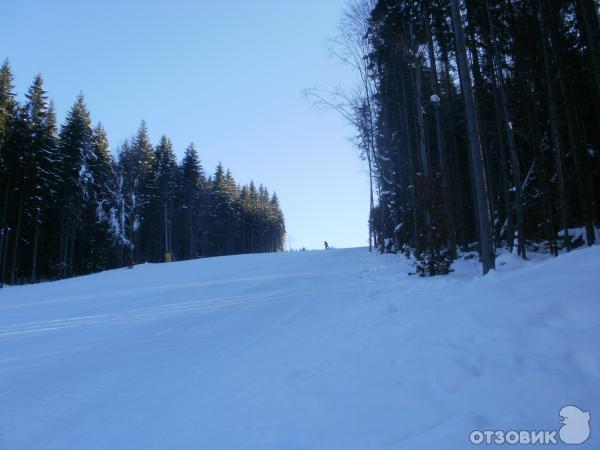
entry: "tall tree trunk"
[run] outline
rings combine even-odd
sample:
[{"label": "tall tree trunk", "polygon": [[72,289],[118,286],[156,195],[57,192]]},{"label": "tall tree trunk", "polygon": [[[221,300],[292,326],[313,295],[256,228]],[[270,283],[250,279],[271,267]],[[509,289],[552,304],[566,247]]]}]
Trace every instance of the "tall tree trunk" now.
[{"label": "tall tree trunk", "polygon": [[586,46],[587,52],[591,65],[591,70],[595,87],[596,122],[600,126],[600,35],[596,2],[593,0],[575,0],[575,8],[577,20],[582,36]]},{"label": "tall tree trunk", "polygon": [[409,192],[409,203],[411,212],[412,242],[412,246],[416,254],[418,254],[422,251],[420,243],[418,228],[418,214],[416,201],[413,154],[410,135],[408,117],[408,106],[405,77],[401,75],[400,82],[401,87],[402,111],[400,115],[403,119],[402,127],[403,131],[403,138],[407,156]]},{"label": "tall tree trunk", "polygon": [[9,170],[6,181],[4,191],[4,196],[2,208],[2,215],[0,224],[3,226],[8,226],[7,220],[8,204],[9,200],[10,184],[10,178],[11,180],[10,172],[10,168]]},{"label": "tall tree trunk", "polygon": [[[509,174],[504,137],[503,129],[500,118],[501,117],[500,108],[495,98],[494,105],[496,113],[496,120],[498,140],[498,150],[500,165],[501,177],[502,197],[505,216],[505,225],[507,226],[502,225],[499,235],[502,235],[502,229],[506,229],[505,234],[510,253],[512,253],[514,246],[514,230],[513,217],[510,199],[510,187]],[[498,93],[496,97],[500,97]]]},{"label": "tall tree trunk", "polygon": [[467,59],[462,21],[458,4],[458,0],[450,0],[453,27],[455,39],[457,63],[465,105],[465,118],[467,129],[467,133],[473,168],[473,173],[475,189],[481,253],[480,258],[482,262],[484,275],[495,268],[495,261],[492,235],[491,231],[490,210],[488,199],[485,174],[478,122],[475,108],[470,71],[467,63]]},{"label": "tall tree trunk", "polygon": [[0,266],[0,287],[2,287],[4,283],[8,253],[9,239],[11,230],[9,226],[7,218],[8,212],[9,194],[11,190],[11,169],[13,166],[13,157],[6,164],[7,174],[5,182],[3,203],[2,206],[2,214],[0,218],[0,225],[3,235],[3,247],[0,252],[1,253]]},{"label": "tall tree trunk", "polygon": [[[540,116],[537,104],[539,103],[535,102],[527,102],[528,108],[528,117],[532,118],[529,136],[530,146],[537,156],[537,171],[539,174],[538,178],[539,187],[542,193],[541,199],[544,219],[543,225],[546,238],[550,244],[550,249],[554,256],[558,256],[558,248],[556,244],[556,235],[553,223],[553,217],[550,196],[550,191],[548,183],[548,177],[545,166],[544,155],[542,148],[542,140],[540,134],[539,126],[537,118]],[[522,93],[526,93],[525,85]]]},{"label": "tall tree trunk", "polygon": [[442,82],[448,98],[443,97],[441,103],[448,121],[447,133],[449,137],[449,143],[451,150],[450,154],[452,157],[450,163],[452,177],[455,188],[456,214],[454,214],[456,219],[458,242],[464,252],[468,251],[467,227],[465,218],[466,212],[466,203],[463,197],[463,183],[460,182],[463,178],[459,172],[459,162],[457,144],[457,139],[455,131],[455,123],[452,111],[451,104],[453,93],[450,80],[450,64],[448,54],[448,50],[443,42],[440,40],[440,46],[443,69],[442,72]]},{"label": "tall tree trunk", "polygon": [[380,253],[383,254],[385,250],[385,218],[384,214],[385,206],[384,191],[380,189],[379,196],[379,208],[380,230],[380,240],[379,238]]},{"label": "tall tree trunk", "polygon": [[[474,87],[473,92],[473,101],[477,120],[480,139],[480,144],[483,157],[483,165],[485,173],[488,199],[490,207],[490,213],[493,227],[494,219],[498,216],[497,195],[494,190],[495,185],[493,175],[493,164],[491,158],[491,150],[486,139],[487,134],[480,106],[484,101],[485,88],[480,64],[474,25],[468,28],[469,34],[469,41],[465,44],[471,55],[472,63],[473,83]],[[467,13],[469,22],[475,23],[475,19],[472,16],[472,9],[467,1]],[[495,242],[496,246],[500,243]],[[495,234],[493,234],[493,239],[495,238]]]},{"label": "tall tree trunk", "polygon": [[67,269],[68,269],[67,275],[72,276],[75,274],[79,274],[79,272],[74,266],[75,257],[74,259],[75,251],[75,228],[72,223],[69,228],[70,228],[69,246],[68,261]]},{"label": "tall tree trunk", "polygon": [[559,198],[559,213],[560,227],[563,233],[563,246],[569,251],[571,246],[568,231],[568,208],[565,184],[563,172],[563,163],[562,148],[559,130],[557,95],[555,87],[552,66],[552,53],[549,47],[549,38],[547,32],[547,23],[545,7],[545,0],[539,0],[538,20],[540,24],[542,55],[543,56],[545,81],[547,93],[546,97],[548,104],[548,116],[550,128],[550,137],[553,150],[554,165],[558,188]]},{"label": "tall tree trunk", "polygon": [[71,229],[72,225],[71,222],[67,221],[67,218],[65,216],[63,226],[63,240],[61,256],[61,272],[62,270],[61,278],[65,278],[70,276],[69,267],[69,258],[71,241]]},{"label": "tall tree trunk", "polygon": [[0,244],[0,287],[4,286],[5,275],[5,271],[7,259],[9,238],[10,232],[10,227],[6,227],[0,230],[1,235]]},{"label": "tall tree trunk", "polygon": [[373,184],[373,171],[371,157],[371,151],[368,149],[366,153],[368,165],[369,177],[369,195],[370,199],[369,222],[369,252],[373,251],[372,250],[373,244],[373,230],[371,218],[374,207]]},{"label": "tall tree trunk", "polygon": [[[413,56],[414,71],[413,86],[414,84],[413,94],[415,110],[415,114],[417,125],[417,141],[419,153],[420,172],[422,172],[422,176],[427,184],[431,183],[431,174],[429,166],[429,160],[427,148],[422,106],[421,101],[422,96],[421,91],[421,70],[415,45],[413,28],[411,22],[410,26],[411,42],[411,48]],[[433,224],[431,218],[431,213],[428,199],[423,206],[424,222],[426,230],[426,241],[429,247],[433,250],[432,228]]]},{"label": "tall tree trunk", "polygon": [[442,187],[444,198],[444,215],[447,219],[448,226],[447,235],[447,246],[450,254],[454,259],[456,256],[456,231],[454,225],[455,221],[451,218],[452,212],[452,206],[453,190],[449,180],[450,174],[446,144],[440,110],[440,97],[437,68],[432,35],[430,28],[430,16],[429,9],[426,5],[426,12],[424,21],[428,44],[428,52],[430,64],[432,91],[432,99],[434,114],[437,149],[441,175]]},{"label": "tall tree trunk", "polygon": [[21,228],[23,211],[24,199],[24,195],[21,190],[19,201],[19,205],[17,215],[17,222],[15,232],[15,237],[13,247],[12,261],[11,268],[11,284],[15,285],[16,277],[16,272],[18,256],[20,240],[21,240]]},{"label": "tall tree trunk", "polygon": [[166,203],[163,204],[164,222],[164,240],[165,238],[164,245],[164,252],[162,252],[166,257],[166,253],[169,252],[168,228],[167,225],[167,210]]},{"label": "tall tree trunk", "polygon": [[591,246],[595,241],[594,219],[595,209],[595,204],[592,179],[590,180],[590,174],[584,166],[589,166],[588,156],[585,150],[585,144],[582,140],[578,129],[576,113],[571,101],[572,96],[567,83],[561,51],[558,40],[557,31],[559,27],[559,18],[557,12],[551,8],[551,1],[545,4],[545,12],[548,16],[547,30],[549,33],[550,47],[556,67],[559,89],[563,101],[569,145],[573,156],[579,203],[586,232],[586,243]]},{"label": "tall tree trunk", "polygon": [[33,245],[32,266],[31,273],[30,282],[34,283],[37,279],[37,269],[38,249],[40,229],[40,217],[38,212],[36,219]]},{"label": "tall tree trunk", "polygon": [[495,29],[489,8],[486,0],[485,1],[485,8],[490,29],[496,81],[499,95],[500,109],[510,156],[515,196],[514,204],[517,219],[518,241],[518,252],[523,259],[526,259],[525,239],[524,230],[524,216],[522,200],[522,194],[521,179],[519,163],[513,132],[513,126],[508,107],[508,101],[505,89],[505,83],[502,68],[502,63],[497,45]]},{"label": "tall tree trunk", "polygon": [[65,262],[64,258],[65,236],[65,228],[64,213],[62,213],[61,216],[59,231],[59,237],[58,258],[59,270],[58,275],[60,279],[64,278],[64,262]]}]

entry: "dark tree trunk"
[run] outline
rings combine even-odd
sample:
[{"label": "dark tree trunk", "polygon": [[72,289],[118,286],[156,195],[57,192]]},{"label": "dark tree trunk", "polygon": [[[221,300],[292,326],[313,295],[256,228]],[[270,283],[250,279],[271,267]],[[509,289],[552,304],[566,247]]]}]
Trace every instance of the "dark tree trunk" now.
[{"label": "dark tree trunk", "polygon": [[[493,164],[491,158],[491,150],[486,139],[487,134],[481,111],[481,105],[484,101],[484,97],[485,89],[481,69],[478,50],[474,30],[474,26],[469,26],[469,41],[465,44],[471,55],[472,63],[473,82],[474,86],[473,93],[473,101],[478,125],[480,145],[482,152],[488,200],[493,228],[493,221],[498,215],[497,196],[494,190],[495,183],[493,181]],[[472,8],[467,5],[467,13],[469,22],[476,22],[472,16]],[[499,244],[495,242],[496,246]]]},{"label": "dark tree trunk", "polygon": [[576,112],[571,101],[572,96],[567,81],[558,40],[557,31],[559,26],[557,12],[551,9],[550,2],[545,5],[545,12],[548,16],[547,31],[549,32],[550,46],[555,64],[558,77],[559,90],[563,101],[569,146],[573,157],[579,203],[586,232],[586,243],[591,246],[595,241],[594,219],[595,209],[594,191],[590,187],[594,184],[590,178],[590,172],[585,169],[590,167],[584,143],[581,138],[577,121]]},{"label": "dark tree trunk", "polygon": [[38,250],[40,227],[39,214],[36,219],[34,235],[32,254],[32,266],[31,271],[30,282],[34,283],[37,279],[37,270]]},{"label": "dark tree trunk", "polygon": [[[456,126],[452,112],[450,103],[453,96],[453,91],[450,84],[450,75],[449,71],[450,64],[447,49],[444,42],[440,41],[440,45],[443,69],[442,74],[442,83],[446,91],[447,95],[443,97],[441,103],[449,122],[447,129],[451,151],[452,161],[450,161],[451,173],[454,181],[452,184],[456,187],[455,191],[456,197],[456,213],[454,214],[459,244],[463,251],[468,251],[467,227],[465,218],[467,205],[463,196],[463,183],[460,182],[463,178],[459,172],[459,162],[457,146],[457,139],[455,131]],[[471,180],[468,180],[469,185]]]},{"label": "dark tree trunk", "polygon": [[596,124],[600,125],[600,35],[596,2],[593,0],[575,0],[575,8],[577,19],[581,34],[585,43],[588,57],[590,61],[593,80],[595,87]]},{"label": "dark tree trunk", "polygon": [[522,258],[526,260],[524,221],[524,216],[522,200],[522,194],[521,179],[519,163],[513,132],[513,126],[508,107],[508,101],[505,88],[505,83],[502,68],[502,63],[498,49],[493,21],[486,0],[485,5],[491,37],[496,80],[499,95],[500,111],[505,132],[511,161],[511,165],[515,195],[515,209],[517,221],[518,239],[518,251]]},{"label": "dark tree trunk", "polygon": [[403,117],[403,137],[407,155],[409,192],[410,209],[411,213],[412,237],[412,246],[416,254],[418,254],[422,251],[420,243],[418,228],[418,218],[416,201],[413,154],[410,135],[410,129],[408,119],[408,106],[406,88],[406,83],[404,77],[401,77],[401,87],[402,109],[401,117]]},{"label": "dark tree trunk", "polygon": [[[430,17],[429,10],[427,7],[426,12],[426,16],[424,21],[428,44],[428,52],[430,64],[432,92],[432,99],[434,114],[436,138],[438,156],[440,167],[442,186],[444,197],[444,216],[449,218],[452,213],[452,206],[453,190],[449,180],[450,174],[446,144],[446,138],[444,134],[440,109],[440,93],[439,89],[437,67],[433,43],[433,39],[430,27]],[[448,218],[447,243],[448,250],[453,258],[456,257],[456,231],[454,225],[454,220]]]},{"label": "dark tree trunk", "polygon": [[[414,42],[414,36],[412,24],[410,25],[411,45],[414,61],[411,62],[414,64],[413,92],[415,116],[417,125],[417,142],[419,158],[419,166],[421,175],[427,183],[430,183],[431,177],[424,124],[422,104],[421,103],[421,70]],[[427,201],[423,206],[424,222],[426,230],[426,241],[429,247],[433,245],[432,232],[432,225],[430,206]]]},{"label": "dark tree trunk", "polygon": [[477,207],[477,212],[481,252],[480,256],[483,266],[484,275],[495,267],[495,261],[490,219],[490,209],[488,199],[483,158],[477,116],[475,108],[470,72],[468,67],[462,22],[459,8],[458,0],[450,0],[451,9],[457,56],[457,62],[462,90],[465,104],[465,118],[467,129],[467,133],[472,162],[475,191],[475,200]]},{"label": "dark tree trunk", "polygon": [[16,280],[16,273],[17,265],[19,250],[19,246],[21,238],[21,230],[23,210],[24,200],[24,195],[21,190],[19,201],[19,205],[17,215],[17,222],[15,232],[15,236],[14,240],[13,249],[11,269],[11,275],[10,279],[12,284],[14,285]]},{"label": "dark tree trunk", "polygon": [[7,262],[8,247],[10,232],[10,227],[6,227],[1,230],[0,249],[0,287],[4,286],[6,262]]},{"label": "dark tree trunk", "polygon": [[563,172],[563,161],[562,148],[559,130],[557,97],[552,68],[552,55],[549,46],[549,40],[546,29],[547,23],[545,8],[545,0],[539,0],[539,16],[538,20],[540,25],[542,54],[544,63],[544,74],[547,93],[548,111],[548,117],[550,129],[550,137],[553,151],[555,174],[557,181],[559,197],[559,209],[560,227],[563,233],[563,245],[569,251],[571,246],[568,231],[568,208],[565,184]]}]

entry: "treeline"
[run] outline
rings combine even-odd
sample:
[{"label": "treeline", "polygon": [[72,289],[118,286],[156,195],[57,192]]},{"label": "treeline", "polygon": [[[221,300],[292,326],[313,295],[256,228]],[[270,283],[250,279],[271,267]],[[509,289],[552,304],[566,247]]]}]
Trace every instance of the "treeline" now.
[{"label": "treeline", "polygon": [[164,135],[155,147],[151,144],[145,122],[141,123],[136,135],[122,145],[115,159],[111,154],[106,133],[101,124],[93,126],[83,95],[79,95],[59,130],[41,75],[35,78],[21,104],[16,99],[10,66],[7,60],[0,70],[0,281],[13,284],[80,275],[122,266],[129,263],[160,262],[171,256],[179,260],[201,257],[245,253],[282,251],[285,232],[284,220],[276,194],[270,195],[266,187],[251,184],[240,187],[220,163],[213,175],[206,177],[193,143],[188,147],[181,163],[177,161],[171,141]]},{"label": "treeline", "polygon": [[360,0],[352,2],[341,24],[341,34],[334,44],[335,54],[355,68],[362,82],[354,95],[314,93],[319,100],[344,113],[356,127],[358,143],[369,166],[377,194],[372,202],[371,228],[380,249],[413,251],[419,257],[440,262],[428,266],[431,272],[445,271],[459,248],[466,250],[476,241],[485,272],[494,267],[495,248],[505,246],[525,257],[528,248],[542,248],[555,254],[574,245],[574,228],[584,228],[582,242],[592,245],[595,240],[600,182],[600,42],[597,11],[595,0],[441,0]]}]

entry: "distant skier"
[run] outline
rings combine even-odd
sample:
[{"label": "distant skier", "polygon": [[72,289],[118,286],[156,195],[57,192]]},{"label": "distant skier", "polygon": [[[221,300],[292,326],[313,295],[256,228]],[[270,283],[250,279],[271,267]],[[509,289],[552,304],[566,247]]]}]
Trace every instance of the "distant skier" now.
[{"label": "distant skier", "polygon": [[327,241],[324,241],[324,246],[326,251],[327,250],[329,249],[329,245]]},{"label": "distant skier", "polygon": [[133,267],[134,263],[132,258],[130,257],[127,259],[128,269],[133,269]]}]

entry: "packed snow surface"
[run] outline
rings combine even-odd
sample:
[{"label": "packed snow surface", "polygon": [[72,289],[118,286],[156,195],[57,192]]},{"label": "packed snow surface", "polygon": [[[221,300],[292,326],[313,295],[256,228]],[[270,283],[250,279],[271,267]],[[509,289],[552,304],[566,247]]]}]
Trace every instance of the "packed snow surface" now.
[{"label": "packed snow surface", "polygon": [[468,449],[471,430],[559,430],[559,409],[569,404],[591,413],[592,436],[581,448],[600,448],[600,392],[600,246],[549,259],[524,262],[509,253],[498,257],[498,270],[482,278],[475,260],[459,260],[452,275],[425,279],[407,275],[413,269],[403,256],[370,254],[364,249],[235,256],[156,265],[149,264],[51,283],[7,288],[0,291],[0,450],[191,449]]}]

